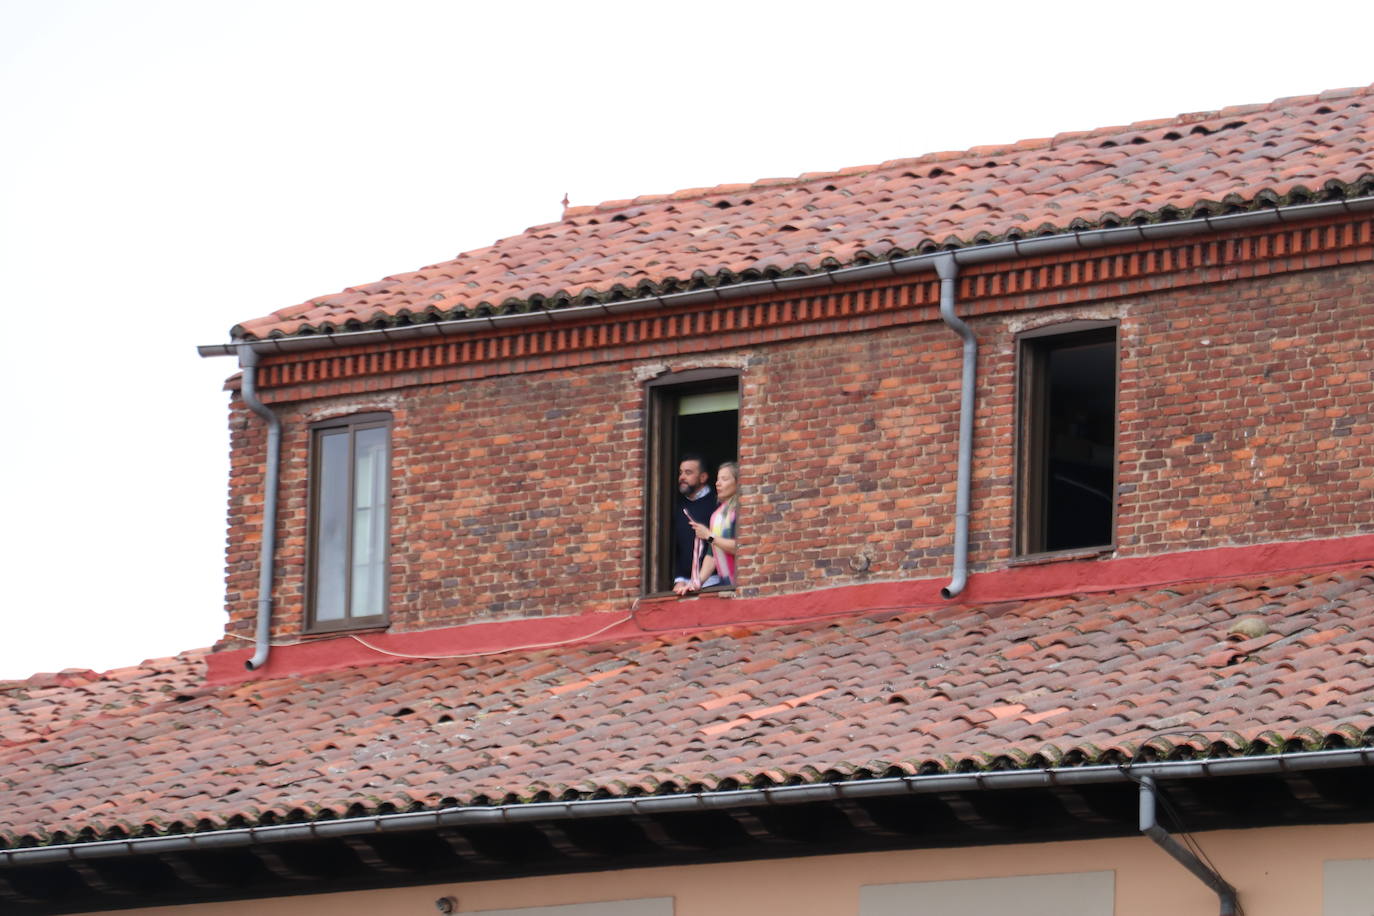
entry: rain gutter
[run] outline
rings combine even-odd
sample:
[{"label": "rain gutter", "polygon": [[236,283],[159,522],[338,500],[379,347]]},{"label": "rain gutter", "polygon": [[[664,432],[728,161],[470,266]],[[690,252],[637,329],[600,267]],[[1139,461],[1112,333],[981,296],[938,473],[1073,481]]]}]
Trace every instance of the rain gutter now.
[{"label": "rain gutter", "polygon": [[406,326],[277,337],[198,346],[201,357],[232,356],[250,348],[262,354],[284,354],[389,341],[448,337],[523,325],[553,325],[599,315],[607,316],[652,307],[667,307],[730,300],[743,297],[837,285],[936,270],[941,259],[952,256],[958,265],[971,265],[1086,250],[1134,242],[1145,242],[1282,223],[1294,223],[1340,213],[1358,213],[1374,209],[1374,196],[1348,200],[1328,201],[1167,222],[1079,231],[939,251],[802,275],[745,282],[707,289],[650,295],[613,302],[585,304],[555,309],[420,323]]},{"label": "rain gutter", "polygon": [[229,848],[380,834],[638,815],[650,816],[938,793],[1050,788],[1109,783],[1138,783],[1144,779],[1161,780],[1280,774],[1304,771],[1374,765],[1374,748],[1343,749],[1197,761],[1184,761],[908,776],[686,794],[463,807],[455,806],[434,810],[212,831],[161,837],[149,837],[0,850],[0,868]]}]

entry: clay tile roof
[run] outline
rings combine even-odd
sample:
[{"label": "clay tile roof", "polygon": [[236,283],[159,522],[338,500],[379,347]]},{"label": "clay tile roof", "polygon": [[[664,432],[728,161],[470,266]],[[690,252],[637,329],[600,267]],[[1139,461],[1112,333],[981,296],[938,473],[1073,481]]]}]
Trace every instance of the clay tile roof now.
[{"label": "clay tile roof", "polygon": [[1183,755],[1219,756],[1374,744],[1374,563],[1330,571],[1284,573],[1224,584],[1202,583],[901,614],[886,612],[767,628],[733,627],[687,635],[647,634],[640,640],[458,660],[415,661],[223,686],[204,685],[202,652],[99,675],[82,672],[0,684],[0,775],[5,801],[0,847],[461,804],[633,793],[1007,766],[1036,767]]},{"label": "clay tile roof", "polygon": [[[233,328],[234,337],[254,339],[465,317],[479,309],[512,310],[556,308],[582,296],[606,301],[618,292],[661,293],[757,278],[766,267],[779,274],[798,273],[1004,238],[1159,218],[1370,193],[1374,186],[1374,86],[1191,114],[955,152],[943,152],[830,172],[678,191],[567,209],[561,221],[538,226],[447,262],[292,306]],[[870,241],[869,228],[883,223],[882,241]]]}]

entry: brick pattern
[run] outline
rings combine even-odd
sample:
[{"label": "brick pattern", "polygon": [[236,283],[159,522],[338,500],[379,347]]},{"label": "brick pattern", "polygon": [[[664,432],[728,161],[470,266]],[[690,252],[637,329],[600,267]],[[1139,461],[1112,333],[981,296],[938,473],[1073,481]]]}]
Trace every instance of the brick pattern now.
[{"label": "brick pattern", "polygon": [[1121,472],[1122,546],[1132,550],[1162,540],[1182,548],[1255,541],[1272,531],[1321,537],[1325,532],[1374,530],[1374,477],[1370,449],[1374,442],[1374,360],[1363,338],[1374,319],[1374,274],[1339,271],[1316,273],[1278,283],[1245,283],[1235,290],[1214,287],[1196,289],[1186,312],[1167,310],[1140,319],[1123,374]]},{"label": "brick pattern", "polygon": [[648,632],[623,642],[505,653],[480,659],[415,661],[223,686],[206,686],[200,652],[103,675],[86,672],[0,684],[0,779],[7,803],[0,846],[156,833],[465,804],[649,793],[985,768],[1119,762],[1137,757],[1219,756],[1374,744],[1374,566],[1363,564],[1329,571],[1284,573],[1222,583],[1183,582],[1144,590],[937,609],[856,608],[853,618],[765,628],[733,627],[689,635]]},{"label": "brick pattern", "polygon": [[1360,88],[1085,132],[822,173],[646,197],[570,210],[559,220],[442,263],[292,306],[234,328],[235,336],[256,338],[466,316],[504,309],[544,309],[586,300],[602,301],[861,263],[942,247],[1135,221],[1228,212],[1249,207],[1369,193],[1374,175],[1368,154],[1374,137],[1374,88]]},{"label": "brick pattern", "polygon": [[[370,410],[389,410],[393,416],[392,564],[390,585],[393,629],[409,630],[486,618],[542,616],[596,608],[637,593],[642,548],[637,521],[642,517],[641,493],[627,467],[643,466],[640,389],[618,369],[607,367],[600,372],[550,373],[526,377],[515,385],[495,379],[462,388],[432,386],[362,399]],[[337,399],[299,404],[281,413],[284,425],[276,620],[278,637],[299,633],[303,621],[308,499],[309,423],[326,416],[354,412],[360,401]],[[246,637],[256,609],[257,530],[261,527],[262,421],[239,407],[234,412],[232,449],[249,463],[235,466],[231,489],[229,577],[230,631]]]},{"label": "brick pattern", "polygon": [[[644,378],[668,367],[742,366],[742,592],[779,595],[832,585],[942,575],[950,568],[960,361],[958,341],[941,323],[922,323],[664,358],[652,354],[580,367],[281,403],[285,435],[275,636],[291,639],[299,630],[303,609],[308,423],[328,415],[384,409],[395,415],[392,628],[412,630],[479,620],[625,609],[640,593],[644,480]],[[1011,558],[1015,495],[1015,333],[1027,327],[1071,318],[1114,318],[1121,323],[1118,553],[1136,557],[1192,548],[1374,532],[1374,427],[1361,405],[1374,401],[1373,360],[1358,331],[1374,322],[1374,274],[1359,265],[1243,279],[1031,311],[975,313],[971,319],[981,342],[971,558],[975,570],[995,569]],[[228,597],[234,648],[251,635],[256,595],[263,428],[240,407],[234,411]]]}]

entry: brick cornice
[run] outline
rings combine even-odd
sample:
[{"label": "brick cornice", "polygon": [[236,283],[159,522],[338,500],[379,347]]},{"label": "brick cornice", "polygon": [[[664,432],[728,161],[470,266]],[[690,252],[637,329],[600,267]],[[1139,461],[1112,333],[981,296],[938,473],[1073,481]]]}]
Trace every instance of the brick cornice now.
[{"label": "brick cornice", "polygon": [[[833,286],[800,294],[777,293],[722,302],[589,318],[581,321],[478,332],[458,338],[403,341],[264,357],[259,379],[265,400],[280,402],[579,366],[631,358],[653,358],[930,321],[938,317],[938,280],[932,275]],[[1374,260],[1374,217],[1339,216],[1294,226],[1124,245],[1118,247],[968,266],[959,277],[958,296],[962,314],[981,315],[1115,298],[1165,289],[1238,280]]]}]

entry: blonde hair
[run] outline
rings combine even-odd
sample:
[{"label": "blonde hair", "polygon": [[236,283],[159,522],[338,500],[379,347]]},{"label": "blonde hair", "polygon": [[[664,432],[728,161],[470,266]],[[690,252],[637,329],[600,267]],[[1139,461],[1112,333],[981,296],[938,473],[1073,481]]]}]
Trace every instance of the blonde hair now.
[{"label": "blonde hair", "polygon": [[739,494],[738,485],[740,477],[739,464],[734,461],[721,462],[717,469],[717,486],[718,488],[719,472],[729,467],[736,482],[736,490],[734,494],[725,501],[733,508],[737,506]]}]

